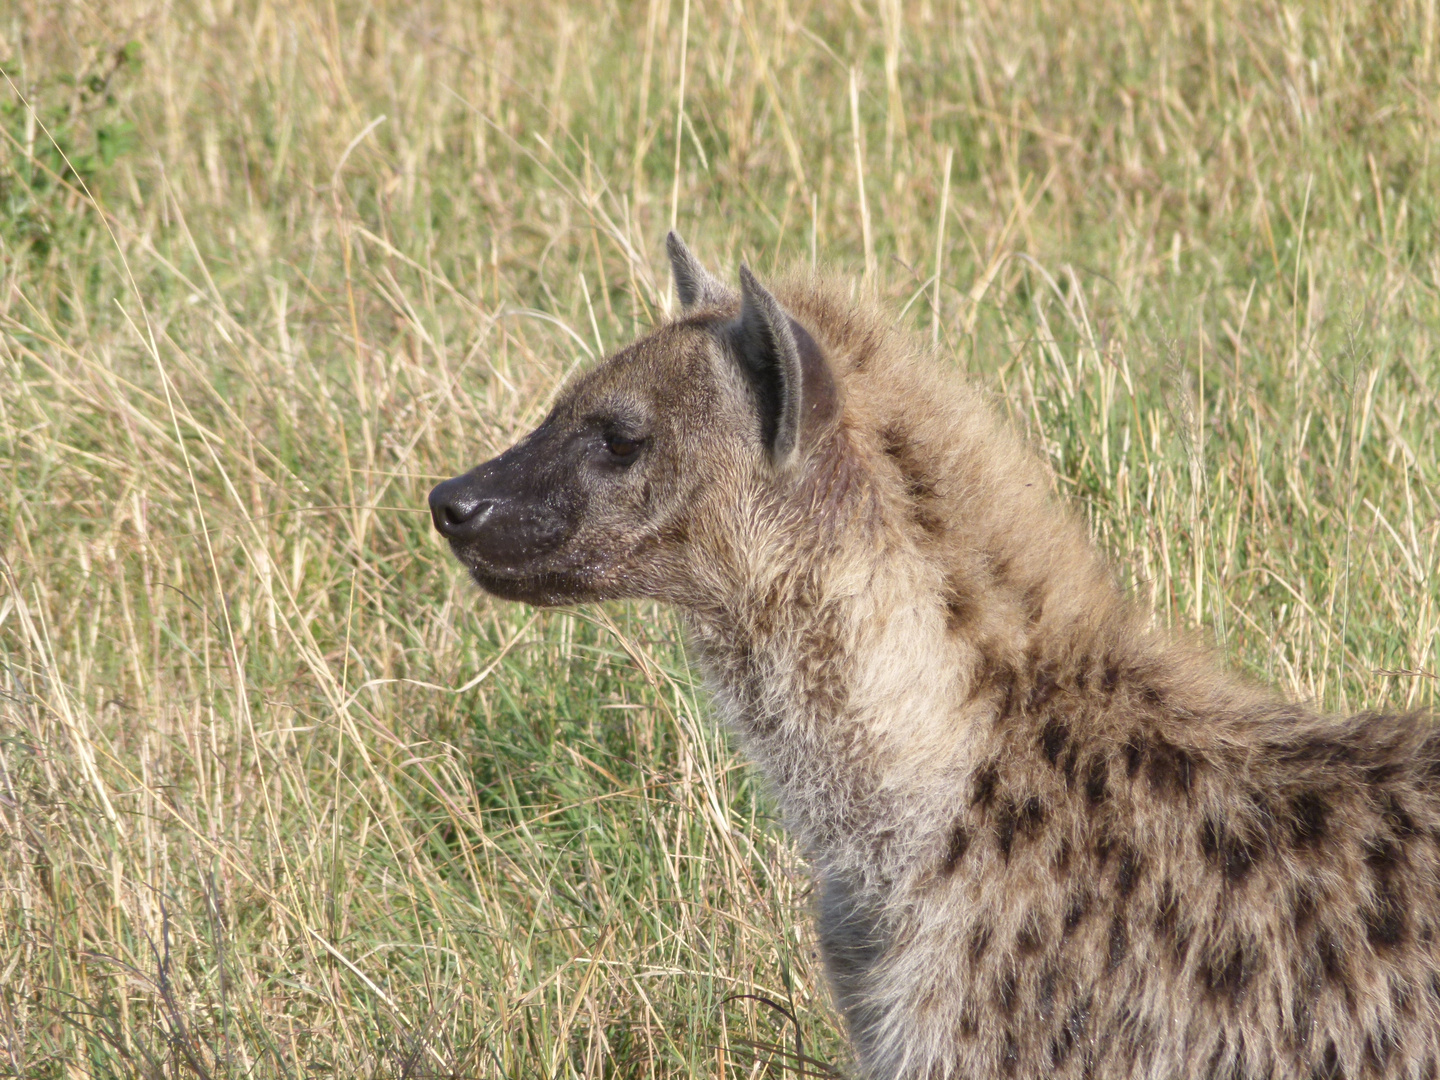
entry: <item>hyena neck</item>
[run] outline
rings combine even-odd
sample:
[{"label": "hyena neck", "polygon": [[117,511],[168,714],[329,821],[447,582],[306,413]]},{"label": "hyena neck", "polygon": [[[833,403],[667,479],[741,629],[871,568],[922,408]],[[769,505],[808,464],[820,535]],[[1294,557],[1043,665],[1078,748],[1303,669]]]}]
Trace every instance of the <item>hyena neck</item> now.
[{"label": "hyena neck", "polygon": [[[958,791],[977,765],[976,724],[998,670],[1019,682],[1028,670],[1049,664],[1051,642],[1031,634],[1039,595],[1048,595],[1017,538],[1004,543],[996,530],[981,529],[984,540],[953,536],[943,545],[916,535],[908,509],[893,506],[871,472],[841,458],[820,461],[795,499],[769,508],[772,519],[786,523],[764,536],[774,550],[734,561],[749,568],[716,603],[687,611],[699,657],[712,685],[717,709],[774,787],[788,826],[810,858],[824,867],[892,880],[915,844],[935,831],[952,808],[916,795],[950,783]],[[1067,618],[1063,605],[1053,604],[1051,620]]]},{"label": "hyena neck", "polygon": [[895,743],[882,728],[888,717],[875,701],[886,694],[880,683],[894,680],[893,706],[897,712],[917,715],[924,688],[906,684],[899,671],[882,672],[869,659],[866,643],[880,634],[872,622],[874,611],[868,595],[831,592],[823,575],[780,582],[764,600],[719,617],[690,612],[691,631],[720,716],[739,737],[747,756],[762,770],[778,800],[787,827],[809,859],[824,868],[874,863],[874,843],[882,833],[892,835],[901,822],[878,823],[897,809],[885,796]]},{"label": "hyena neck", "polygon": [[[1197,662],[1209,668],[1211,696],[1234,686],[1208,664],[1152,630],[1140,608],[1123,596],[1084,530],[1020,476],[1009,493],[991,484],[983,501],[926,507],[924,517],[884,488],[872,472],[832,468],[777,518],[790,523],[765,537],[775,551],[747,559],[751,569],[722,601],[687,613],[721,715],[772,784],[789,827],[815,863],[886,887],[899,880],[955,812],[954,793],[971,790],[973,778],[1001,748],[1009,757],[1044,754],[1044,717],[1062,707],[1075,740],[1117,739],[1115,702],[1155,698],[1146,722],[1208,711],[1211,704],[1186,699]],[[938,530],[934,521],[965,523]]]}]

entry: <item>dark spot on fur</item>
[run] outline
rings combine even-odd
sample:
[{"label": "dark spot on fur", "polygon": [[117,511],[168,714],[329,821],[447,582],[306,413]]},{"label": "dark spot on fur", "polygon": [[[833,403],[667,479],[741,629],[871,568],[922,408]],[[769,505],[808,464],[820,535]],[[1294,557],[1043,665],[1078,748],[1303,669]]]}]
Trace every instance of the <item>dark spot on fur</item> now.
[{"label": "dark spot on fur", "polygon": [[1063,934],[1068,937],[1079,925],[1084,919],[1087,913],[1087,901],[1084,895],[1076,894],[1069,899],[1063,918]]},{"label": "dark spot on fur", "polygon": [[909,510],[911,519],[927,534],[934,535],[943,531],[943,522],[931,506],[936,496],[935,482],[926,473],[913,448],[908,435],[901,426],[892,423],[881,432],[882,450],[894,460],[900,473],[910,505]]},{"label": "dark spot on fur", "polygon": [[1128,935],[1126,925],[1122,917],[1118,913],[1112,920],[1109,931],[1108,943],[1107,966],[1107,971],[1114,971],[1124,959],[1128,949]]},{"label": "dark spot on fur", "polygon": [[1101,678],[1101,688],[1108,694],[1113,694],[1119,682],[1120,674],[1119,663],[1112,657],[1105,662]]},{"label": "dark spot on fur", "polygon": [[993,694],[998,698],[996,717],[998,723],[1014,713],[1017,679],[1013,667],[998,657],[982,652],[975,669],[973,697],[979,697],[985,694]]},{"label": "dark spot on fur", "polygon": [[1162,883],[1157,903],[1154,923],[1157,934],[1171,942],[1173,946],[1177,936],[1179,913],[1179,903],[1172,882],[1167,878]]},{"label": "dark spot on fur", "polygon": [[1303,791],[1291,801],[1290,823],[1292,843],[1298,848],[1317,844],[1324,836],[1327,828],[1330,809],[1328,802],[1318,791]]},{"label": "dark spot on fur", "polygon": [[1072,851],[1070,842],[1068,838],[1062,838],[1055,855],[1054,862],[1054,868],[1058,875],[1063,875],[1068,870]]},{"label": "dark spot on fur", "polygon": [[1032,837],[1038,833],[1044,822],[1044,809],[1040,796],[1032,795],[1021,806],[1017,816],[1017,822],[1020,832],[1027,837]]},{"label": "dark spot on fur", "polygon": [[1291,898],[1291,908],[1293,923],[1297,932],[1305,930],[1313,923],[1317,910],[1317,901],[1308,884],[1302,883],[1294,888]]},{"label": "dark spot on fur", "polygon": [[958,823],[952,828],[942,863],[942,873],[947,877],[953,874],[958,864],[968,850],[969,842],[969,836],[963,825]]},{"label": "dark spot on fur", "polygon": [[1316,934],[1316,949],[1326,978],[1349,994],[1349,981],[1345,955],[1343,950],[1333,933],[1323,926]]},{"label": "dark spot on fur", "polygon": [[1182,925],[1173,934],[1171,940],[1171,950],[1177,970],[1182,968],[1189,954],[1191,942],[1191,936],[1189,930]]},{"label": "dark spot on fur", "polygon": [[1013,969],[1007,967],[1002,973],[997,986],[996,997],[997,1003],[1002,1013],[1006,1015],[1012,1015],[1015,1006],[1017,985],[1016,974]]},{"label": "dark spot on fur", "polygon": [[1048,703],[1058,690],[1058,686],[1053,668],[1049,665],[1042,665],[1035,671],[1034,680],[1025,704],[1025,710],[1030,713],[1034,713]]},{"label": "dark spot on fur", "polygon": [[1139,689],[1140,697],[1145,703],[1153,708],[1160,708],[1165,704],[1166,696],[1163,690],[1151,683],[1143,683]]},{"label": "dark spot on fur", "polygon": [[1007,800],[997,809],[995,826],[997,845],[1003,858],[1008,861],[1013,844],[1016,828],[1016,809],[1012,801]]},{"label": "dark spot on fur", "polygon": [[1060,766],[1068,789],[1073,789],[1076,776],[1079,752],[1079,746],[1071,744]]},{"label": "dark spot on fur", "polygon": [[992,764],[984,767],[975,774],[974,785],[972,797],[972,805],[983,808],[991,804],[998,782],[998,772],[996,766]]},{"label": "dark spot on fur", "polygon": [[1222,1070],[1228,1047],[1228,1041],[1226,1035],[1222,1029],[1214,1050],[1211,1054],[1203,1073],[1207,1080],[1231,1080]]},{"label": "dark spot on fur", "polygon": [[1202,824],[1200,842],[1202,853],[1222,870],[1227,880],[1234,884],[1240,884],[1246,879],[1258,858],[1258,848],[1245,838],[1228,833],[1220,822],[1212,817],[1207,817]]},{"label": "dark spot on fur", "polygon": [[1012,1075],[1015,1071],[1019,1058],[1019,1049],[1014,1034],[1007,1030],[1002,1050],[1001,1065],[1002,1074]]},{"label": "dark spot on fur", "polygon": [[1047,967],[1041,977],[1037,999],[1037,1011],[1041,1020],[1047,1022],[1053,1017],[1057,986],[1059,975],[1054,967]]},{"label": "dark spot on fur", "polygon": [[1394,778],[1401,770],[1397,763],[1389,762],[1373,766],[1365,770],[1363,775],[1368,783],[1373,787],[1381,786]]},{"label": "dark spot on fur", "polygon": [[1042,937],[1038,920],[1032,912],[1022,925],[1016,939],[1017,947],[1021,956],[1028,956],[1038,952],[1042,944]]},{"label": "dark spot on fur", "polygon": [[1151,748],[1148,772],[1151,790],[1157,793],[1175,796],[1188,796],[1192,788],[1194,763],[1188,752],[1160,738]]},{"label": "dark spot on fur", "polygon": [[1253,846],[1241,839],[1231,837],[1226,845],[1224,867],[1227,878],[1237,884],[1245,880],[1257,859],[1257,853]]},{"label": "dark spot on fur", "polygon": [[1338,1051],[1333,1041],[1328,1041],[1321,1062],[1316,1065],[1311,1075],[1311,1080],[1345,1080],[1345,1073],[1339,1061]]},{"label": "dark spot on fur", "polygon": [[1390,980],[1390,993],[1393,1011],[1403,1016],[1414,1017],[1413,993],[1410,985],[1396,976],[1392,976]]},{"label": "dark spot on fur", "polygon": [[1098,756],[1091,759],[1087,772],[1085,784],[1085,791],[1087,802],[1093,807],[1100,805],[1107,798],[1108,762],[1102,757]]},{"label": "dark spot on fur", "polygon": [[1021,599],[1021,605],[1027,621],[1033,625],[1041,621],[1045,604],[1045,591],[1042,584],[1033,584],[1025,589]]},{"label": "dark spot on fur", "polygon": [[986,567],[996,582],[1004,582],[1008,577],[1011,566],[1009,558],[1001,552],[988,550],[983,553]]},{"label": "dark spot on fur", "polygon": [[1302,1047],[1308,1042],[1313,1024],[1311,1001],[1317,988],[1308,984],[1308,979],[1291,999],[1290,1012],[1290,1020],[1297,1043]]},{"label": "dark spot on fur", "polygon": [[1403,853],[1399,846],[1388,838],[1371,838],[1364,842],[1365,858],[1366,865],[1380,878],[1388,879],[1401,862]]},{"label": "dark spot on fur", "polygon": [[979,1020],[976,1010],[968,1004],[962,1008],[959,1021],[959,1031],[963,1039],[973,1039],[978,1032]]},{"label": "dark spot on fur", "polygon": [[1407,839],[1414,836],[1417,831],[1415,821],[1395,794],[1391,792],[1385,792],[1383,796],[1383,818],[1397,839]]},{"label": "dark spot on fur", "polygon": [[1053,766],[1057,763],[1069,740],[1069,730],[1062,720],[1052,718],[1045,726],[1041,734],[1041,742],[1043,751],[1048,762]]},{"label": "dark spot on fur", "polygon": [[1202,854],[1212,860],[1217,859],[1220,845],[1220,827],[1213,818],[1207,817],[1202,823],[1200,834],[1200,843]]},{"label": "dark spot on fur", "polygon": [[1002,684],[1003,690],[997,709],[997,719],[1003,719],[1013,715],[1016,708],[1017,681],[1013,669],[1006,668],[1005,678]]},{"label": "dark spot on fur", "polygon": [[980,923],[973,928],[970,935],[968,945],[968,953],[972,962],[977,963],[983,958],[989,946],[992,934],[991,928],[987,924]]},{"label": "dark spot on fur", "polygon": [[908,454],[908,434],[901,425],[893,423],[884,427],[880,433],[882,450],[886,455],[896,459],[900,459]]},{"label": "dark spot on fur", "polygon": [[1404,897],[1392,883],[1383,879],[1378,883],[1373,904],[1366,907],[1362,913],[1369,941],[1378,948],[1392,948],[1401,942],[1405,931],[1405,910]]},{"label": "dark spot on fur", "polygon": [[925,505],[935,498],[935,482],[919,471],[906,471],[904,491],[915,502],[909,513],[915,523],[929,533],[934,533],[942,527],[939,519]]},{"label": "dark spot on fur", "polygon": [[1066,1053],[1082,1040],[1088,1024],[1091,1002],[1088,998],[1084,1001],[1075,1003],[1068,1014],[1062,1034],[1062,1043]]},{"label": "dark spot on fur", "polygon": [[1246,951],[1242,943],[1237,943],[1228,950],[1221,948],[1204,957],[1199,965],[1198,972],[1202,988],[1214,998],[1237,1001],[1243,993],[1252,973]]},{"label": "dark spot on fur", "polygon": [[1094,847],[1098,870],[1103,870],[1113,850],[1114,845],[1110,835],[1102,830],[1096,840]]},{"label": "dark spot on fur", "polygon": [[973,596],[958,582],[953,579],[947,584],[944,594],[947,630],[953,635],[960,635],[973,622],[979,611]]},{"label": "dark spot on fur", "polygon": [[833,669],[836,657],[844,653],[834,614],[833,610],[821,612],[813,622],[813,628],[797,659],[796,672],[807,702],[815,714],[823,716],[835,716],[843,711],[848,699],[848,686],[845,680],[835,678]]},{"label": "dark spot on fur", "polygon": [[1363,1054],[1376,1073],[1383,1075],[1394,1052],[1396,1039],[1393,1030],[1382,1024],[1377,1030],[1366,1034]]},{"label": "dark spot on fur", "polygon": [[1127,899],[1133,891],[1140,876],[1142,865],[1141,856],[1132,848],[1127,845],[1121,851],[1117,876],[1117,889],[1121,899]]},{"label": "dark spot on fur", "polygon": [[1132,737],[1125,745],[1124,749],[1126,761],[1126,772],[1128,777],[1132,779],[1136,776],[1142,761],[1144,750],[1142,741],[1137,737]]}]

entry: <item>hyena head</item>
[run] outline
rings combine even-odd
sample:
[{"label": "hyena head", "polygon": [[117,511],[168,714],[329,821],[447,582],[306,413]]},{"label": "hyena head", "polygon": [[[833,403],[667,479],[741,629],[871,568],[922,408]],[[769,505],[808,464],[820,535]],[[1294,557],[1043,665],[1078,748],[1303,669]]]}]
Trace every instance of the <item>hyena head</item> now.
[{"label": "hyena head", "polygon": [[835,378],[814,339],[742,265],[738,297],[705,271],[673,231],[666,239],[683,315],[617,353],[566,387],[544,422],[503,454],[435,487],[428,498],[434,524],[481,587],[500,597],[545,605],[645,595],[692,607],[715,602],[746,571],[745,533],[794,498],[802,462],[833,428],[840,404]]}]

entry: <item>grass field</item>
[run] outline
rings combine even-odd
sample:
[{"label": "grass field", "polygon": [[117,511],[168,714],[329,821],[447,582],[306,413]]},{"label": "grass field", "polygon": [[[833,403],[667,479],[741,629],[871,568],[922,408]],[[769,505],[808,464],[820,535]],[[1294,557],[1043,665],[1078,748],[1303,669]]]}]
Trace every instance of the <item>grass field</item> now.
[{"label": "grass field", "polygon": [[539,419],[565,375],[660,321],[671,305],[661,237],[673,222],[713,267],[826,263],[888,299],[902,322],[992,389],[1158,621],[1208,636],[1232,662],[1332,710],[1433,705],[1440,699],[1440,20],[1436,0],[1073,0],[761,0],[474,4],[439,0],[17,0],[0,11],[0,1051],[0,1075],[23,1077],[780,1077],[836,1074],[846,1063],[806,920],[808,880],[761,787],[710,720],[673,614],[642,604],[540,612],[480,598],[436,539],[422,508],[429,485],[491,455]]}]

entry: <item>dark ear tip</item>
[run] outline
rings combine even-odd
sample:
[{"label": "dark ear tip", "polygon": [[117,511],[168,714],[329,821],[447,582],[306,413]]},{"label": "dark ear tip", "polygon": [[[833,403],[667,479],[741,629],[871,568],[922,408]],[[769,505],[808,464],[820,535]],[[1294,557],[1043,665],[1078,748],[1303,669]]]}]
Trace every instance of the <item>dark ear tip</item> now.
[{"label": "dark ear tip", "polygon": [[667,231],[665,239],[667,250],[672,256],[682,251],[686,250],[686,245],[676,230],[671,229]]}]

